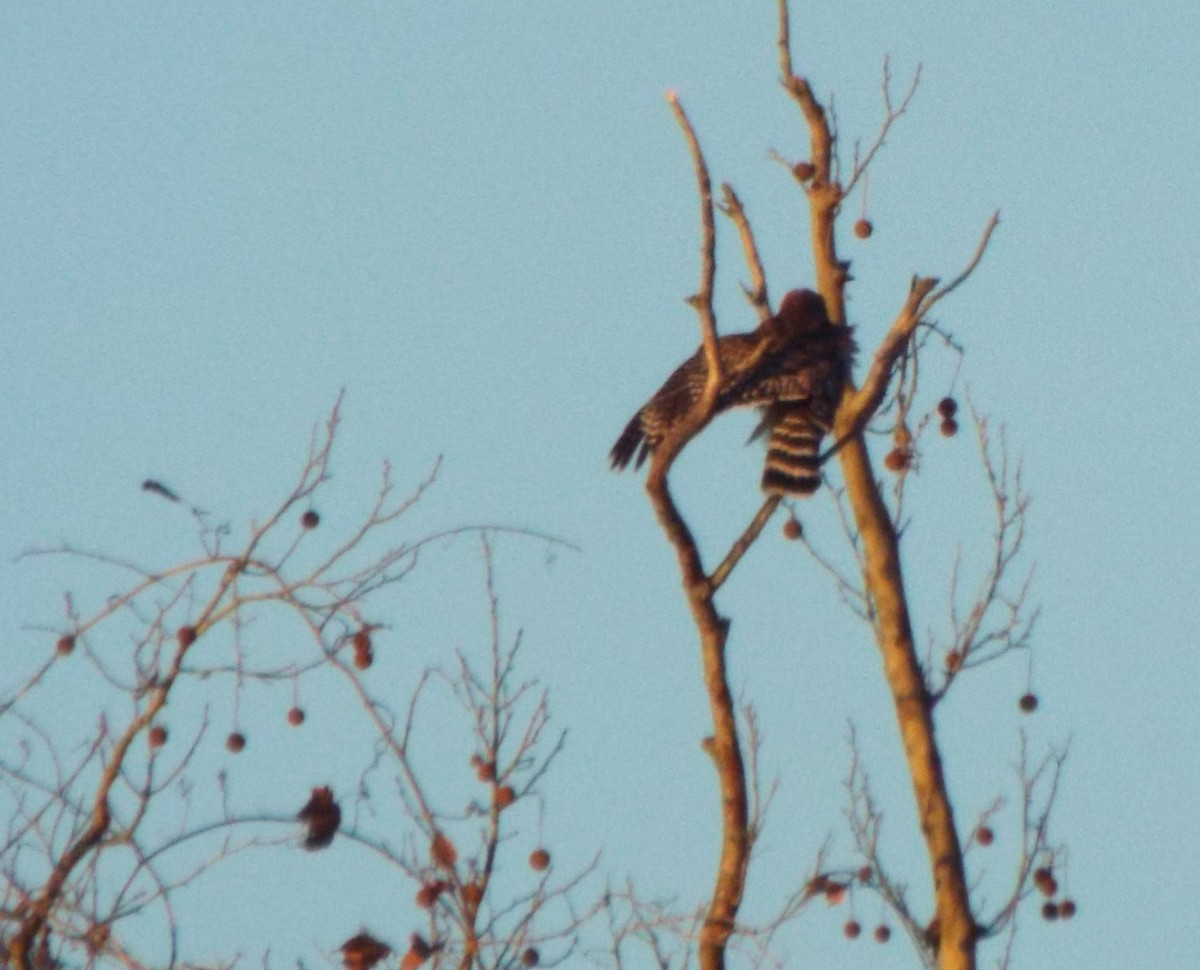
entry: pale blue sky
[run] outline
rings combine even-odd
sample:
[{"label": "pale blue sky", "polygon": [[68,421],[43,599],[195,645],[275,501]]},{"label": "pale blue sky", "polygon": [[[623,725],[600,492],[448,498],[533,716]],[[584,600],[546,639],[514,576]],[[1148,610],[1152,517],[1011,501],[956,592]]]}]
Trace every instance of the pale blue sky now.
[{"label": "pale blue sky", "polygon": [[[811,280],[803,202],[768,150],[800,158],[807,136],[776,83],[774,2],[269,3],[6,4],[0,10],[0,434],[0,618],[4,655],[25,659],[46,646],[26,625],[56,623],[66,584],[95,600],[111,590],[80,571],[11,560],[23,548],[66,540],[159,564],[192,552],[187,515],[138,491],[150,475],[237,524],[264,515],[293,482],[312,426],[347,389],[335,482],[321,510],[332,531],[363,509],[385,456],[411,485],[444,453],[442,476],[404,534],[464,523],[510,524],[562,536],[583,548],[548,561],[542,545],[501,539],[499,585],[507,627],[525,629],[524,671],[545,681],[569,747],[546,783],[546,840],[566,865],[603,848],[605,871],[690,903],[709,891],[715,838],[715,783],[697,741],[707,730],[694,645],[670,555],[635,476],[609,474],[604,456],[626,419],[698,341],[693,313],[681,302],[698,280],[696,208],[690,163],[662,94],[677,89],[701,135],[715,178],[734,182],[756,227],[774,296]],[[1004,663],[970,681],[939,713],[958,810],[967,818],[1007,789],[1021,723],[1039,743],[1073,739],[1053,834],[1069,843],[1076,922],[1045,927],[1030,907],[1017,950],[1019,966],[1194,966],[1199,958],[1194,807],[1200,799],[1200,647],[1195,362],[1200,356],[1200,196],[1193,162],[1200,149],[1200,8],[1185,2],[858,3],[794,5],[796,60],[823,96],[834,90],[844,142],[870,139],[880,118],[880,64],[888,53],[899,85],[923,62],[923,87],[871,172],[872,240],[840,239],[856,273],[849,313],[870,350],[900,305],[912,273],[950,276],[964,264],[993,208],[1003,221],[983,267],[937,314],[968,348],[962,375],[980,406],[1006,422],[1034,498],[1029,550],[1044,611],[1036,642],[1037,718],[1017,718],[1025,664]],[[761,708],[766,766],[783,780],[747,912],[767,913],[832,829],[841,848],[846,719],[855,720],[888,815],[887,853],[919,895],[927,892],[891,715],[870,638],[835,603],[825,577],[772,527],[726,590],[736,682]],[[277,855],[278,890],[235,887],[192,902],[185,942],[233,949],[333,947],[362,923],[401,941],[413,918],[407,900],[345,843],[319,859]],[[481,642],[483,594],[475,545],[462,541],[435,552],[388,605],[404,685],[423,667]],[[235,763],[214,752],[248,807],[288,809],[322,770],[341,791],[353,788],[359,766],[336,752],[342,722],[313,714],[302,753],[280,719],[287,700],[268,695],[244,716],[253,744]],[[983,493],[968,437],[932,443],[919,480],[909,553],[919,628],[939,623],[955,527],[979,526]],[[678,465],[678,493],[712,556],[757,508],[757,449],[741,447],[750,416],[717,424]],[[840,912],[820,908],[786,942],[796,966],[909,966],[906,944],[843,943]],[[725,331],[749,327],[736,242],[724,225],[717,305]],[[809,533],[829,546],[837,540],[828,494],[804,506]],[[316,880],[341,901],[325,915],[288,887]],[[984,883],[998,899],[1006,849],[1004,815]],[[930,404],[953,361],[930,362]]]}]

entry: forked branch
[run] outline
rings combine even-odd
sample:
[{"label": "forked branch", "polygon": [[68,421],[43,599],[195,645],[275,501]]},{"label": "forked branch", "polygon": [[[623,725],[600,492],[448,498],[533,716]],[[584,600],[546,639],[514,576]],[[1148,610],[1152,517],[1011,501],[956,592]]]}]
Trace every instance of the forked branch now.
[{"label": "forked branch", "polygon": [[872,419],[885,399],[896,367],[908,348],[915,332],[933,306],[965,281],[979,264],[999,223],[999,213],[995,212],[989,219],[974,253],[965,268],[949,283],[939,288],[939,279],[928,277],[914,277],[903,307],[874,355],[868,372],[861,386],[843,401],[838,417],[838,439],[859,434]]},{"label": "forked branch", "polygon": [[[669,469],[685,442],[714,416],[721,377],[712,304],[712,283],[715,271],[715,232],[710,178],[699,142],[675,94],[668,98],[687,140],[692,156],[700,196],[703,240],[700,292],[691,301],[699,316],[709,366],[705,390],[691,412],[653,452],[646,488],[662,529],[676,551],[685,592],[700,639],[702,669],[713,722],[713,735],[704,743],[717,771],[722,803],[722,841],[716,881],[699,935],[698,958],[701,970],[722,970],[743,895],[750,852],[748,789],[745,766],[739,738],[735,704],[728,683],[725,652],[730,622],[719,614],[714,603],[715,586],[706,575],[695,539],[671,497],[668,482]],[[718,576],[722,581],[738,557],[732,553]]]}]

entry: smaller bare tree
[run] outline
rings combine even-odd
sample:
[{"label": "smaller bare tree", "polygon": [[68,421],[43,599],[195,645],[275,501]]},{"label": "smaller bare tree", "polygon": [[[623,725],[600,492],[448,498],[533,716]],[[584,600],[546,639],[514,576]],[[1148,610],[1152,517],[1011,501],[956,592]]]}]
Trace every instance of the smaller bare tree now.
[{"label": "smaller bare tree", "polygon": [[[70,594],[52,652],[0,702],[0,790],[6,826],[0,849],[0,937],[8,966],[28,970],[75,961],[132,968],[185,964],[174,898],[219,864],[247,850],[294,845],[298,810],[307,849],[321,850],[337,839],[359,846],[413,885],[415,924],[407,947],[391,946],[362,931],[341,945],[343,963],[367,968],[394,951],[402,964],[502,968],[568,955],[583,917],[569,897],[588,871],[560,877],[535,833],[540,830],[539,784],[562,744],[562,735],[549,737],[546,693],[514,672],[520,638],[506,644],[501,634],[489,536],[508,531],[554,544],[559,540],[522,530],[452,529],[398,542],[392,534],[436,480],[437,466],[407,494],[398,498],[387,463],[371,509],[346,536],[323,545],[313,539],[322,522],[316,503],[328,480],[341,400],[314,434],[299,479],[268,517],[235,543],[233,529],[195,508],[201,555],[166,568],[147,569],[121,559],[68,546],[28,553],[26,558],[67,557],[126,579],[125,589],[89,611]],[[279,805],[276,791],[255,793],[273,812],[236,809],[221,772],[214,786],[197,772],[198,751],[214,729],[208,706],[224,693],[234,714],[225,742],[228,755],[238,755],[251,740],[240,723],[241,692],[252,682],[291,696],[285,719],[296,728],[305,722],[302,683],[332,671],[342,674],[379,741],[365,753],[359,797],[372,777],[392,766],[399,803],[395,812],[377,806],[346,826],[337,794],[320,779],[297,779],[297,789],[313,791],[306,805]],[[480,534],[491,632],[485,663],[461,651],[452,667],[428,670],[420,677],[404,715],[398,719],[369,677],[380,638],[385,636],[383,593],[406,578],[432,544],[465,531]],[[433,687],[444,688],[447,708],[460,707],[473,739],[475,780],[464,751],[460,803],[453,811],[431,796],[427,778],[446,774],[414,756],[419,704]],[[123,928],[156,906],[164,941],[158,948]],[[496,857],[513,850],[526,852],[528,878],[496,881]],[[183,501],[168,485],[148,480],[145,491],[174,504]],[[73,716],[65,719],[48,699],[66,689]],[[197,713],[191,730],[170,726],[168,702],[174,720]]]}]

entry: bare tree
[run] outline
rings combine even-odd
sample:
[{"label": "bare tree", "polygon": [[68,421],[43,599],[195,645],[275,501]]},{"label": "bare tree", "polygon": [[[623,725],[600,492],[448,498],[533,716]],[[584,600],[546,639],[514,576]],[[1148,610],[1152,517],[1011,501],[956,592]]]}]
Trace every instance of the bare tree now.
[{"label": "bare tree", "polygon": [[[724,183],[718,203],[700,140],[678,96],[668,98],[690,153],[701,207],[700,285],[689,299],[700,321],[702,383],[650,451],[646,490],[676,560],[696,632],[713,731],[702,742],[718,776],[721,843],[711,894],[698,909],[643,897],[628,879],[590,896],[586,883],[599,862],[563,874],[541,838],[542,782],[563,747],[543,687],[516,674],[521,638],[504,631],[492,557],[498,534],[558,545],[561,540],[523,530],[463,527],[404,539],[409,513],[435,483],[439,467],[400,492],[387,465],[362,521],[333,540],[318,510],[340,419],[340,403],[313,436],[297,482],[263,519],[240,532],[193,507],[200,551],[189,560],[152,568],[67,545],[26,557],[61,556],[120,577],[120,592],[94,605],[68,594],[60,624],[41,632],[48,656],[0,698],[0,798],[6,825],[0,845],[0,947],[13,968],[187,966],[175,900],[237,854],[350,846],[412,893],[411,921],[402,927],[362,926],[347,899],[345,936],[321,942],[322,958],[358,970],[384,965],[495,969],[562,964],[584,957],[602,966],[720,969],[732,960],[752,966],[781,966],[776,937],[818,899],[833,904],[870,892],[887,907],[926,967],[974,969],[981,939],[999,937],[1006,966],[1021,904],[1039,896],[1045,919],[1070,918],[1075,904],[1058,885],[1067,857],[1048,826],[1065,754],[1036,755],[1022,733],[1010,788],[969,818],[951,802],[936,721],[939,705],[967,677],[1008,656],[1029,656],[1037,615],[1021,565],[1029,500],[1002,430],[970,403],[969,410],[994,516],[983,568],[973,576],[965,555],[950,563],[942,626],[919,647],[913,621],[918,598],[902,555],[912,477],[930,435],[957,435],[960,406],[951,389],[922,387],[922,359],[958,352],[958,337],[929,316],[980,265],[999,220],[994,215],[950,282],[917,274],[855,381],[842,388],[821,465],[829,487],[812,500],[835,504],[845,536],[840,550],[818,549],[800,524],[795,499],[771,493],[718,562],[708,565],[670,490],[670,473],[683,447],[724,409],[749,400],[727,389],[804,341],[775,316],[755,236],[740,196]],[[912,788],[933,903],[926,912],[885,860],[884,814],[853,726],[846,791],[847,856],[826,843],[769,917],[753,924],[741,912],[755,849],[775,792],[759,775],[763,733],[754,706],[732,690],[726,657],[731,627],[716,598],[783,503],[785,537],[800,541],[830,579],[829,588],[865,622],[879,651]],[[197,773],[200,751],[215,732],[217,701],[233,713],[223,746],[231,758],[253,743],[239,717],[249,684],[290,697],[285,719],[296,728],[305,723],[304,688],[317,677],[335,680],[369,734],[354,790],[337,790],[327,777],[299,777],[288,793],[259,792],[267,810],[246,810],[220,773],[212,786]],[[885,61],[882,124],[869,146],[846,157],[833,113],[794,62],[787,2],[777,0],[780,85],[800,112],[800,154],[776,152],[808,204],[813,283],[826,323],[846,338],[849,265],[837,248],[848,201],[864,188],[885,140],[911,105],[920,75],[896,98]],[[385,596],[446,538],[468,532],[478,537],[489,630],[483,650],[459,650],[421,672],[405,693],[376,677],[390,646]],[[733,368],[713,308],[718,209],[736,230],[747,263],[746,301],[761,324]],[[995,817],[1009,805],[1021,820],[1017,852],[1002,900],[988,904],[970,878],[970,852],[993,844]],[[434,717],[454,710],[464,739],[455,772],[445,771],[446,746],[428,745]],[[72,679],[73,723],[88,717],[81,744],[64,732],[49,690]],[[153,479],[142,485],[150,497],[188,508],[174,488]],[[147,913],[163,936],[157,947],[126,928]],[[266,649],[262,630],[287,630],[286,648]],[[867,445],[873,434],[891,442],[880,462]],[[854,939],[865,929],[852,914],[843,929]],[[861,239],[873,231],[864,214],[852,227]],[[1027,714],[1039,704],[1031,688],[1019,703]],[[886,943],[892,926],[881,922],[872,935]],[[593,915],[608,925],[589,937]]]},{"label": "bare tree", "polygon": [[[1027,602],[1028,582],[1012,578],[1025,533],[1028,500],[1003,440],[995,442],[989,421],[973,413],[997,516],[992,561],[974,595],[964,596],[957,562],[951,578],[950,640],[943,669],[921,657],[914,634],[901,545],[905,475],[915,465],[928,414],[911,427],[919,412],[919,360],[939,344],[953,352],[954,342],[929,319],[932,308],[967,280],[981,261],[999,221],[993,214],[965,265],[948,283],[931,276],[914,276],[895,319],[867,361],[861,384],[846,386],[832,426],[834,444],[824,457],[838,459],[842,483],[834,488],[857,578],[828,557],[819,555],[842,597],[869,625],[881,655],[883,674],[889,686],[929,863],[935,909],[925,917],[914,914],[900,882],[884,869],[878,850],[881,817],[854,743],[847,816],[862,865],[838,870],[827,866],[822,852],[811,878],[769,926],[753,928],[738,920],[758,824],[749,807],[759,781],[748,769],[725,659],[731,621],[718,611],[715,596],[782,501],[770,495],[718,565],[705,567],[692,531],[672,499],[668,476],[679,451],[725,406],[727,381],[712,301],[716,267],[716,220],[711,177],[698,137],[675,93],[667,96],[692,156],[701,208],[701,285],[689,300],[698,314],[707,381],[688,413],[675,422],[652,452],[646,488],[660,525],[677,555],[682,583],[699,639],[702,674],[712,713],[713,735],[704,742],[718,772],[723,837],[714,887],[695,934],[697,959],[702,970],[724,968],[729,948],[739,939],[764,939],[817,895],[836,902],[855,887],[874,891],[894,910],[926,964],[950,970],[974,969],[979,939],[1012,929],[1017,904],[1035,888],[1053,897],[1056,850],[1048,843],[1047,822],[1064,754],[1056,751],[1030,766],[1022,743],[1019,785],[1025,835],[1009,899],[989,915],[973,904],[965,861],[966,841],[991,842],[986,813],[971,829],[955,819],[933,716],[936,706],[962,673],[1029,646],[1037,611]],[[852,276],[836,245],[847,199],[865,188],[867,174],[892,127],[908,108],[921,79],[919,68],[905,93],[897,100],[886,61],[883,82],[885,118],[872,144],[846,165],[832,115],[794,65],[787,1],[778,0],[778,57],[781,85],[800,113],[808,144],[807,156],[795,161],[776,151],[807,198],[815,284],[834,323],[846,326],[846,291]],[[771,315],[767,284],[752,230],[738,194],[726,183],[721,208],[740,234],[751,280],[742,290],[761,320]],[[669,965],[660,942],[669,927],[686,938],[686,925],[633,901],[620,935],[642,934],[663,966]],[[867,445],[867,430],[884,431],[895,441],[883,464],[899,477],[890,502]],[[942,434],[956,433],[957,400],[948,396],[937,404]],[[1073,901],[1046,902],[1046,918],[1075,912]],[[855,235],[866,239],[873,229],[864,216],[854,224]],[[804,538],[794,514],[784,526],[790,538]],[[846,924],[846,936],[857,937],[862,927],[854,919]],[[1021,701],[1026,712],[1037,704],[1031,693]],[[876,938],[885,941],[891,930],[881,925]]]},{"label": "bare tree", "polygon": [[[526,844],[525,879],[494,880],[497,855],[520,850],[520,833],[540,817],[539,782],[562,746],[562,734],[551,736],[546,692],[515,673],[519,638],[505,642],[494,584],[490,538],[506,529],[455,529],[398,542],[394,534],[436,479],[437,466],[408,493],[399,497],[386,463],[374,502],[361,522],[339,539],[315,541],[322,520],[315,504],[330,476],[330,464],[341,404],[315,433],[298,482],[266,518],[235,543],[231,528],[194,509],[202,553],[187,561],[156,570],[68,546],[27,555],[69,557],[133,579],[91,613],[67,596],[63,626],[48,658],[0,704],[0,784],[7,826],[0,847],[0,935],[8,965],[25,970],[73,962],[132,967],[182,964],[190,955],[181,952],[174,897],[237,853],[294,845],[297,820],[310,851],[347,839],[410,884],[425,925],[414,927],[407,947],[392,945],[361,930],[341,946],[346,966],[370,966],[394,950],[410,968],[433,958],[437,964],[499,969],[568,955],[586,911],[575,908],[570,896],[590,870],[561,876],[543,845]],[[331,671],[341,676],[377,738],[374,751],[366,750],[358,794],[336,793],[321,779],[299,779],[295,791],[312,790],[308,803],[278,804],[296,795],[258,792],[273,812],[238,810],[221,774],[216,805],[196,764],[201,744],[213,729],[206,705],[225,690],[233,694],[234,727],[224,739],[228,755],[238,755],[252,740],[237,723],[241,692],[251,681],[292,697],[286,721],[299,728],[307,717],[299,699],[303,682]],[[377,650],[388,648],[380,594],[406,578],[431,546],[461,531],[479,533],[491,632],[484,656],[459,651],[452,666],[426,670],[399,717],[370,679]],[[418,704],[436,690],[445,709],[460,708],[474,748],[464,752],[456,804],[430,792],[428,780],[447,773],[417,754]],[[94,726],[80,751],[43,698],[82,661],[88,668],[71,720],[79,724],[86,703]],[[343,826],[343,794],[361,804],[374,778],[399,795],[398,811],[355,812],[356,824]],[[133,917],[158,907],[165,945],[147,955],[121,932]],[[168,723],[168,701],[173,718],[199,708],[195,727],[178,731]],[[169,487],[152,480],[145,491],[172,502],[182,501]],[[294,647],[281,653],[269,648],[268,626]],[[347,900],[347,930],[354,928],[353,902]]]}]

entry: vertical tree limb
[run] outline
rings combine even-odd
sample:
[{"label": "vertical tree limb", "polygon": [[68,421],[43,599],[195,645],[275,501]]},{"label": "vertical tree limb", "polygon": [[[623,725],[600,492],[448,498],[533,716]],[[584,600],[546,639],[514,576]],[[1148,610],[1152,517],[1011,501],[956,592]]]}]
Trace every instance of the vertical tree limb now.
[{"label": "vertical tree limb", "polygon": [[689,143],[699,188],[703,237],[701,285],[698,294],[689,301],[698,313],[709,366],[705,391],[690,413],[653,451],[646,488],[660,525],[677,554],[684,590],[700,640],[702,670],[713,722],[713,736],[704,744],[717,770],[722,810],[722,840],[717,874],[712,897],[699,935],[698,960],[701,970],[721,970],[743,896],[750,851],[748,798],[745,765],[739,739],[735,704],[728,683],[725,652],[730,624],[714,605],[716,586],[706,574],[695,540],[669,493],[668,474],[673,461],[689,438],[712,417],[721,380],[711,289],[715,273],[715,232],[711,183],[700,145],[676,95],[667,97]]},{"label": "vertical tree limb", "polygon": [[739,739],[735,703],[728,685],[726,655],[730,622],[719,614],[713,601],[715,590],[705,573],[694,538],[671,498],[667,480],[668,465],[657,450],[645,485],[660,525],[676,552],[688,604],[699,635],[703,675],[713,721],[713,735],[705,745],[717,771],[722,807],[722,840],[717,876],[709,909],[700,932],[698,952],[700,970],[724,970],[725,953],[743,896],[750,849],[746,771]]},{"label": "vertical tree limb", "polygon": [[[704,400],[714,399],[721,382],[721,364],[717,347],[716,321],[712,306],[715,272],[715,221],[711,179],[698,139],[687,115],[675,92],[670,91],[667,99],[688,143],[694,166],[701,207],[702,238],[701,249],[702,268],[700,289],[688,301],[699,315],[704,349],[709,368],[709,378]],[[711,402],[704,407],[711,411]]]},{"label": "vertical tree limb", "polygon": [[[899,539],[876,481],[860,425],[855,427],[840,414],[836,427],[839,439],[847,432],[839,453],[848,498],[862,540],[865,588],[872,602],[876,637],[891,693],[930,863],[934,889],[937,961],[941,970],[974,970],[977,932],[971,908],[963,858],[934,729],[932,707],[915,646],[900,556]],[[792,71],[787,0],[779,0],[780,28],[778,41],[783,85],[801,109],[809,130],[814,174],[808,193],[817,284],[835,322],[845,322],[843,289],[848,275],[837,255],[834,225],[844,194],[832,175],[834,140],[823,109],[813,95],[809,82]],[[849,386],[842,400],[853,400],[857,390]],[[921,298],[911,309],[916,320]]]}]

